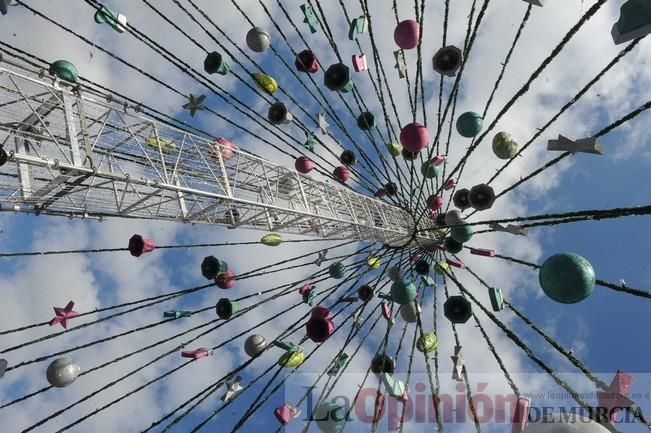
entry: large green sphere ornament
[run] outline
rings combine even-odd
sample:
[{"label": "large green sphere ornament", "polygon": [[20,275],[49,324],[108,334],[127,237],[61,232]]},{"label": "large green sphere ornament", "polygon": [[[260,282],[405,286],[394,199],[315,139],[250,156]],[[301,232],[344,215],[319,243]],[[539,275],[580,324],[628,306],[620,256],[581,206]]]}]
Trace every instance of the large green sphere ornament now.
[{"label": "large green sphere ornament", "polygon": [[588,261],[579,255],[572,253],[561,253],[549,257],[542,265],[539,272],[539,283],[545,294],[552,299],[558,302],[566,304],[576,303],[586,298],[592,293],[595,283],[595,276],[594,269]]},{"label": "large green sphere ornament", "polygon": [[483,121],[481,116],[477,113],[473,112],[465,112],[457,119],[456,126],[458,133],[464,137],[469,138],[476,136],[481,130],[483,125]]},{"label": "large green sphere ornament", "polygon": [[393,301],[401,305],[409,304],[415,300],[417,292],[417,289],[414,283],[409,279],[404,277],[400,277],[391,285],[391,297]]},{"label": "large green sphere ornament", "polygon": [[416,343],[416,347],[420,352],[427,353],[436,351],[438,347],[438,340],[437,336],[433,333],[425,333],[419,337]]},{"label": "large green sphere ornament", "polygon": [[329,273],[331,277],[336,279],[340,279],[344,277],[345,270],[345,266],[343,263],[339,262],[335,262],[329,266]]},{"label": "large green sphere ornament", "polygon": [[512,136],[512,135],[506,132],[498,132],[493,139],[492,144],[492,148],[494,153],[498,158],[507,160],[513,158],[517,153],[518,149],[518,145]]},{"label": "large green sphere ornament", "polygon": [[473,231],[472,227],[465,222],[460,222],[457,226],[452,228],[450,232],[450,237],[456,241],[460,243],[464,243],[469,241],[472,237]]}]

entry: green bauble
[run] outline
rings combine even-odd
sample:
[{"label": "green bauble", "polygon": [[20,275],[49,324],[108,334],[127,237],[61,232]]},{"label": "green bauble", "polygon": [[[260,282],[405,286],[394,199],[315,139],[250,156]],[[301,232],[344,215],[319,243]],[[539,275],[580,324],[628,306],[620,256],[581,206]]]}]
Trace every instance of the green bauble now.
[{"label": "green bauble", "polygon": [[452,254],[456,254],[462,251],[463,247],[463,244],[450,237],[449,237],[445,239],[444,247],[445,246],[447,252]]},{"label": "green bauble", "polygon": [[441,229],[436,229],[431,232],[431,234],[438,243],[443,242],[445,238],[446,234],[445,230]]},{"label": "green bauble", "polygon": [[498,132],[493,139],[492,144],[492,148],[494,153],[498,158],[507,160],[513,158],[517,153],[518,149],[518,145],[512,136],[512,135],[506,132]]},{"label": "green bauble", "polygon": [[74,64],[68,61],[64,60],[60,60],[53,62],[50,66],[49,71],[50,75],[53,75],[63,80],[74,83],[78,82],[78,71]]},{"label": "green bauble", "polygon": [[322,403],[314,409],[313,418],[316,422],[318,429],[324,433],[338,433],[342,431],[346,423],[346,416],[347,412],[345,407],[326,401]]},{"label": "green bauble", "polygon": [[386,144],[386,146],[390,154],[394,157],[400,156],[403,149],[401,144],[397,142],[391,142]]},{"label": "green bauble", "polygon": [[423,176],[429,179],[430,179],[434,178],[438,176],[439,170],[438,166],[430,164],[429,162],[424,162],[421,167],[421,172]]},{"label": "green bauble", "polygon": [[336,263],[332,263],[329,267],[329,273],[331,277],[336,279],[340,279],[344,277],[345,270],[345,266],[343,263],[339,262],[334,262]]},{"label": "green bauble", "polygon": [[454,240],[462,244],[469,241],[472,237],[473,233],[473,230],[471,226],[464,222],[462,224],[452,228],[450,232],[450,237]]},{"label": "green bauble", "polygon": [[592,293],[595,283],[595,276],[594,269],[588,261],[579,255],[572,253],[561,253],[549,257],[542,265],[539,272],[539,283],[545,294],[552,299],[560,303],[570,304],[578,302],[586,298]]},{"label": "green bauble", "polygon": [[401,305],[409,304],[415,300],[417,292],[417,289],[414,283],[409,279],[401,276],[392,284],[391,289],[391,297],[393,301]]},{"label": "green bauble", "polygon": [[457,118],[456,126],[458,133],[464,137],[469,138],[476,136],[481,130],[483,125],[483,121],[481,116],[477,113],[473,112],[466,112],[461,115]]},{"label": "green bauble", "polygon": [[421,352],[427,353],[432,352],[437,350],[438,346],[438,340],[437,336],[433,333],[425,333],[419,337],[416,343],[416,348]]}]

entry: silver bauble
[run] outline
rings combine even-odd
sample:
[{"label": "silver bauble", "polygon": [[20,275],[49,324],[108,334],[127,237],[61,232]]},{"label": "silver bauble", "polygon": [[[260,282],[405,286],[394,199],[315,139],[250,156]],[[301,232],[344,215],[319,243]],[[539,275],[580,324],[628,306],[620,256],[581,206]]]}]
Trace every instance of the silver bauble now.
[{"label": "silver bauble", "polygon": [[414,302],[408,303],[410,304],[401,305],[399,309],[401,317],[405,322],[409,323],[413,323],[417,322],[418,314],[421,310],[420,306]]},{"label": "silver bauble", "polygon": [[259,27],[254,27],[247,33],[246,38],[246,42],[248,47],[252,50],[259,53],[265,51],[270,45],[270,36],[268,32],[264,29]]},{"label": "silver bauble", "polygon": [[395,266],[393,266],[388,270],[388,274],[389,278],[391,281],[395,281],[399,279],[403,275],[402,271],[399,267]]},{"label": "silver bauble", "polygon": [[445,215],[445,224],[449,226],[455,225],[462,221],[463,220],[463,216],[461,212],[457,210],[450,210],[452,211],[448,211]]},{"label": "silver bauble", "polygon": [[244,347],[245,352],[251,357],[258,357],[267,346],[267,343],[264,337],[260,335],[255,334],[251,335],[245,340]]},{"label": "silver bauble", "polygon": [[54,360],[48,367],[46,373],[46,377],[48,381],[52,386],[62,388],[70,385],[76,380],[81,370],[81,369],[72,359],[65,357]]}]

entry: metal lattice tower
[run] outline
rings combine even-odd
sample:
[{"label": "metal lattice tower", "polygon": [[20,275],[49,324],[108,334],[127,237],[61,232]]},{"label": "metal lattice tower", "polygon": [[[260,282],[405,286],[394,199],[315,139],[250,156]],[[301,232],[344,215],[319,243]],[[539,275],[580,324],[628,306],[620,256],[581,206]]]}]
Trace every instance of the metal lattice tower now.
[{"label": "metal lattice tower", "polygon": [[[342,186],[315,180],[243,151],[226,149],[218,143],[138,115],[128,106],[94,100],[79,87],[56,80],[50,83],[0,67],[0,139],[10,159],[0,170],[2,187],[0,201],[18,211],[88,217],[129,217],[224,225],[331,238],[338,237],[398,244],[414,234],[414,220],[408,211],[360,194]],[[428,228],[425,220],[417,229]],[[429,235],[418,235],[423,241]]]}]

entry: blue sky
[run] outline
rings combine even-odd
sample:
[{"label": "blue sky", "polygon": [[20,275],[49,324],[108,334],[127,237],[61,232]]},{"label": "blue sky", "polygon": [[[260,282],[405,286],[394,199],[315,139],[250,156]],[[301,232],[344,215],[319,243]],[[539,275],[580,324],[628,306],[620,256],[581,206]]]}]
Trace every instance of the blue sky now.
[{"label": "blue sky", "polygon": [[[51,319],[53,306],[62,306],[73,298],[79,312],[205,284],[198,265],[208,253],[225,259],[238,274],[300,254],[316,253],[299,263],[310,263],[325,244],[287,244],[271,249],[262,245],[158,251],[136,259],[123,253],[2,259],[0,289],[10,310],[0,318],[0,330]],[[647,370],[651,355],[647,335],[650,306],[646,300],[598,287],[588,299],[576,305],[560,305],[542,295],[536,271],[463,252],[460,257],[522,311],[607,382],[618,368],[637,374],[636,391],[649,392]],[[646,113],[602,138],[606,149],[604,156],[578,154],[499,200],[492,209],[474,216],[480,219],[649,204],[651,193],[645,186],[651,161]],[[65,58],[74,62],[82,75],[217,136],[229,137],[243,149],[290,168],[294,160],[205,111],[192,118],[180,109],[185,100],[17,6],[1,17],[0,40],[50,61]],[[522,144],[625,46],[613,46],[609,32],[622,0],[610,0],[550,65],[522,99],[505,115],[470,159],[459,186],[469,187],[486,180],[501,164],[490,151],[490,140],[497,131],[508,130]],[[646,259],[649,255],[647,217],[633,218],[532,229],[528,239],[501,233],[476,236],[469,244],[539,263],[556,252],[576,252],[591,261],[599,278],[616,283],[622,277],[631,286],[647,291],[651,281]],[[102,223],[41,216],[1,214],[3,251],[18,251],[123,247],[133,233],[141,233],[161,244],[259,240],[263,232],[157,221],[111,219]],[[545,150],[545,141],[561,133],[574,138],[589,136],[648,100],[651,75],[642,65],[651,52],[646,39],[532,145],[493,185],[498,192],[553,157]],[[214,357],[193,364],[69,430],[76,432],[140,431],[173,408],[248,359],[241,348],[246,335],[218,350]],[[273,134],[265,121],[256,125],[133,38],[92,22],[92,9],[82,1],[65,8],[43,1],[28,4],[188,94],[207,94],[206,105],[296,155]],[[5,355],[10,365],[161,320],[163,310],[208,308],[223,296],[240,297],[301,279],[320,268],[314,265],[241,281],[229,292],[209,289]],[[481,111],[527,5],[517,0],[492,0],[466,68],[456,112]],[[593,1],[551,1],[543,8],[535,8],[484,124],[488,124]],[[4,432],[17,432],[181,343],[178,339],[79,379],[69,388],[54,390],[0,411]],[[322,110],[271,52],[256,54],[246,48],[244,36],[250,27],[232,3],[196,2],[312,116]],[[71,354],[83,370],[215,318],[213,310]],[[201,71],[204,53],[152,13],[143,2],[113,0],[109,6],[125,14],[131,23]],[[472,387],[484,380],[491,384],[488,394],[509,391],[479,331],[470,322],[458,327]],[[52,432],[178,365],[181,358],[175,353],[35,430]],[[389,0],[371,4],[377,42],[403,124],[411,119],[405,84],[393,68],[393,18]],[[524,355],[481,312],[477,313],[511,372],[521,372],[518,384],[523,392],[557,389]],[[443,2],[427,3],[423,57],[429,131],[433,138],[439,77],[431,68],[431,56],[441,45]],[[214,346],[255,323],[269,319],[299,300],[296,294],[270,303],[192,343],[191,347]],[[0,382],[0,402],[5,402],[45,386],[45,361],[8,372]],[[573,374],[577,371],[507,311],[498,314],[557,372]],[[341,393],[351,393],[366,368],[384,332],[383,320],[367,339],[342,384]],[[298,1],[282,1],[325,68],[337,60],[321,30],[311,35],[302,20]],[[375,151],[339,98],[322,85],[322,72],[313,77],[357,143],[376,161]],[[242,0],[237,2],[254,22],[270,30],[273,45],[291,67],[294,57],[256,0]],[[346,37],[348,28],[338,3],[322,4],[345,62],[359,50]],[[169,0],[154,3],[209,51],[222,49]],[[205,427],[203,431],[231,427],[262,388],[265,377]],[[268,105],[231,75],[210,77],[257,112],[266,117]],[[441,374],[448,390],[454,341],[449,323],[438,310]],[[317,351],[298,373],[320,372],[344,342],[349,324]],[[271,411],[284,401],[282,388],[239,430],[248,433],[277,427]],[[452,3],[448,44],[463,45],[470,0]],[[172,430],[189,431],[221,404],[222,387]],[[367,75],[350,73],[383,132],[382,110]],[[310,310],[303,306],[255,330],[270,339]],[[264,1],[297,52],[305,48],[275,2]],[[1,350],[56,330],[43,328],[0,337]],[[241,373],[246,384],[275,361],[280,349],[272,350]],[[322,138],[337,155],[351,143],[330,118],[332,137]],[[471,141],[452,134],[448,174]],[[486,292],[467,273],[456,272],[464,285],[487,304]],[[427,332],[432,326],[432,292],[424,292],[423,326]],[[250,72],[257,71],[244,56],[202,20]],[[317,128],[286,96],[276,94],[308,128]],[[404,323],[399,317],[389,339],[389,352],[394,352]],[[578,390],[593,391],[591,383],[577,373],[568,379]],[[420,355],[413,360],[417,380],[424,380],[424,361]],[[399,375],[407,373],[407,349],[396,359]],[[301,141],[305,133],[294,124],[280,128]],[[406,54],[413,87],[416,55],[412,50]],[[413,18],[413,6],[400,4],[400,19]],[[298,374],[289,381],[292,387],[300,386],[313,378]],[[337,162],[320,144],[315,151],[328,162]],[[367,57],[372,54],[367,34],[359,38]],[[361,244],[330,252],[331,256],[355,251]],[[643,431],[638,424],[620,427],[623,433]],[[361,13],[358,3],[348,2],[351,17]],[[473,425],[451,424],[448,431],[465,431]],[[353,423],[347,431],[368,431],[368,426]],[[488,423],[485,431],[503,431],[506,426]],[[432,431],[426,425],[412,424],[407,429]],[[638,402],[648,416],[651,404],[643,399]],[[380,271],[361,276],[363,282],[370,282]],[[410,343],[415,325],[409,325],[405,340]],[[231,58],[233,72],[246,76]],[[317,346],[308,341],[304,346],[307,352]],[[362,341],[356,337],[348,353]],[[302,326],[292,339],[302,337]],[[304,424],[297,422],[290,425],[295,430]],[[301,75],[310,90],[315,87]],[[245,307],[259,298],[243,301]],[[355,108],[350,95],[343,96]]]}]

